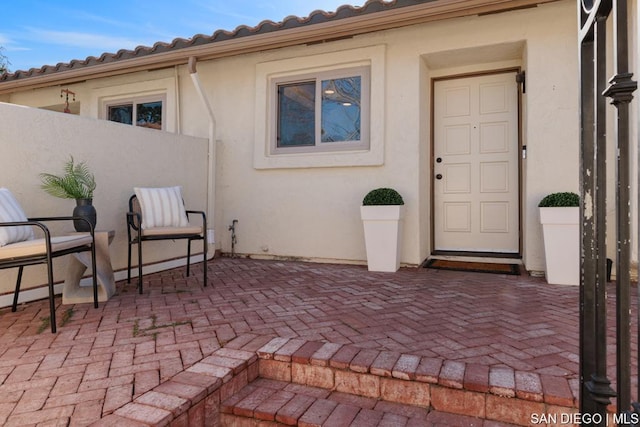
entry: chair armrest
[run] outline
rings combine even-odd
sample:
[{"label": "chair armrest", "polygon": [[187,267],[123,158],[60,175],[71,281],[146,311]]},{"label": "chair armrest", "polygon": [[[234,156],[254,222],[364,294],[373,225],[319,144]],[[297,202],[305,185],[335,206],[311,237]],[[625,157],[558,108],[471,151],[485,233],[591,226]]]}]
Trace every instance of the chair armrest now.
[{"label": "chair armrest", "polygon": [[138,212],[133,212],[129,211],[131,212],[126,212],[127,225],[135,230],[139,229],[141,225],[141,214]]},{"label": "chair armrest", "polygon": [[7,227],[30,226],[36,226],[42,229],[47,235],[49,231],[47,226],[40,222],[40,220],[36,218],[28,218],[27,221],[7,222],[0,222],[0,227]]},{"label": "chair armrest", "polygon": [[[130,211],[126,213],[127,227],[127,231],[128,241],[131,242],[132,240],[132,232],[131,234],[132,228],[136,233],[139,242],[141,238],[141,214],[138,212],[134,212]],[[136,224],[137,221],[137,226]]]},{"label": "chair armrest", "polygon": [[196,210],[187,210],[185,211],[187,215],[192,214],[198,214],[202,216],[202,217],[206,219],[206,215],[204,211]]},{"label": "chair armrest", "polygon": [[207,231],[208,233],[207,226],[207,220],[206,215],[204,211],[196,210],[186,210],[187,215],[192,214],[201,215],[202,219],[203,235],[205,246],[207,245]]},{"label": "chair armrest", "polygon": [[41,223],[38,219],[34,218],[28,218],[27,221],[7,222],[1,222],[0,227],[11,227],[26,226],[30,226],[39,227],[43,232],[45,236],[47,243],[47,251],[50,252],[51,242],[50,244],[51,238],[50,231],[46,225]]},{"label": "chair armrest", "polygon": [[94,229],[93,226],[89,220],[83,217],[77,216],[57,216],[55,217],[40,217],[28,218],[29,221],[45,222],[50,221],[66,221],[81,220],[85,222],[89,225],[90,233],[93,237],[94,233]]},{"label": "chair armrest", "polygon": [[68,216],[58,216],[54,217],[31,217],[27,219],[30,221],[37,221],[41,222],[50,221],[62,221],[67,220],[80,219],[80,217]]},{"label": "chair armrest", "polygon": [[187,210],[185,211],[188,217],[189,215],[190,214],[201,215],[202,219],[203,227],[205,230],[204,232],[206,233],[207,225],[207,221],[206,214],[204,211],[196,210]]}]

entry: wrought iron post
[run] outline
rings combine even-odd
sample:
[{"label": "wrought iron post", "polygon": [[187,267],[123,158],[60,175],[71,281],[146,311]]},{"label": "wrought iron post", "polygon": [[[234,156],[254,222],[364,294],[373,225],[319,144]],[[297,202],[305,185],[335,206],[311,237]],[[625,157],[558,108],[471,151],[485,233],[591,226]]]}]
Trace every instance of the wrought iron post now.
[{"label": "wrought iron post", "polygon": [[587,20],[588,26],[582,28],[580,52],[581,72],[581,219],[581,277],[580,302],[581,306],[580,333],[580,369],[581,391],[580,400],[581,412],[591,414],[600,414],[604,425],[608,406],[613,393],[606,372],[606,277],[602,273],[600,258],[606,258],[606,249],[604,235],[606,228],[606,171],[604,166],[606,158],[606,100],[600,94],[606,83],[605,77],[606,67],[606,20],[609,10],[590,11]]},{"label": "wrought iron post", "polygon": [[627,2],[616,1],[614,5],[616,48],[616,74],[610,81],[610,85],[603,94],[612,99],[611,103],[617,108],[617,146],[618,150],[617,169],[618,173],[616,197],[617,203],[617,230],[618,238],[616,271],[617,295],[617,384],[617,401],[620,411],[630,410],[631,398],[630,368],[631,362],[630,331],[630,275],[631,247],[630,243],[631,227],[630,193],[629,188],[631,180],[630,175],[629,114],[629,104],[633,98],[632,94],[638,85],[631,80],[632,74],[628,73],[627,42]]},{"label": "wrought iron post", "polygon": [[[580,305],[580,412],[600,415],[601,425],[607,425],[607,408],[611,397],[615,396],[619,414],[630,414],[631,405],[630,388],[630,296],[631,238],[630,181],[629,106],[637,86],[628,70],[627,18],[627,0],[583,0],[578,2],[580,24],[581,134],[581,192],[582,200],[581,215],[582,247]],[[606,370],[607,322],[606,307],[606,107],[605,97],[610,97],[617,113],[616,140],[617,155],[616,170],[617,253],[616,272],[617,298],[616,316],[617,342],[617,394],[611,389]],[[616,73],[605,90],[606,56],[606,21],[613,9],[614,19],[614,59]],[[636,420],[632,417],[626,417],[621,424]]]},{"label": "wrought iron post", "polygon": [[594,413],[596,409],[595,401],[588,398],[589,393],[586,387],[586,383],[595,371],[596,342],[594,338],[596,329],[595,298],[595,284],[596,268],[595,263],[591,261],[597,258],[597,254],[595,245],[596,237],[593,200],[593,195],[595,191],[595,183],[592,172],[595,168],[595,146],[594,142],[595,128],[595,98],[594,94],[595,84],[595,74],[593,65],[595,58],[593,38],[580,41],[580,58],[581,68],[580,72],[581,106],[580,165],[581,201],[580,212],[581,234],[581,274],[580,297],[580,407],[583,413]]}]

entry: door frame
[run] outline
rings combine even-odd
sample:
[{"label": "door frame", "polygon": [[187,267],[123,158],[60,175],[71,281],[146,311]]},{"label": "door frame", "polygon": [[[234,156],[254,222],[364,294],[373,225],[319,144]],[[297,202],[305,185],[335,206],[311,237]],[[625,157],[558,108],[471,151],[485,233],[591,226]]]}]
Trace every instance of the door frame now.
[{"label": "door frame", "polygon": [[522,129],[522,103],[523,83],[517,83],[517,110],[518,160],[517,164],[518,170],[518,182],[517,186],[518,196],[518,253],[472,252],[435,250],[435,182],[434,178],[435,164],[435,84],[440,81],[509,73],[521,74],[522,70],[520,66],[505,68],[437,77],[431,79],[430,114],[430,157],[429,162],[430,184],[430,237],[431,255],[440,255],[499,258],[521,258],[523,251],[523,162],[523,158],[527,151],[523,144]]}]

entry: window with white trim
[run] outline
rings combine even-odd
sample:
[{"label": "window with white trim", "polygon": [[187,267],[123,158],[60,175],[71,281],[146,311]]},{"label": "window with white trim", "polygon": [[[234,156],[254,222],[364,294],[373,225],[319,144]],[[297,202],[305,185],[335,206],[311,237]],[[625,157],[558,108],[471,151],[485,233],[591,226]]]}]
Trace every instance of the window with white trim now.
[{"label": "window with white trim", "polygon": [[337,151],[342,150],[365,150],[369,148],[369,121],[370,111],[369,102],[370,96],[369,67],[350,68],[304,75],[279,78],[272,81],[272,98],[271,119],[272,123],[271,150],[272,154]]},{"label": "window with white trim", "polygon": [[[386,45],[375,45],[343,50],[324,51],[325,47],[309,48],[308,55],[277,59],[256,64],[253,165],[257,170],[299,168],[370,166],[384,165],[385,109],[385,83]],[[310,84],[306,91],[307,101],[300,97],[296,99],[313,112],[313,126],[307,125],[299,138],[286,140],[287,128],[292,134],[295,127],[282,116],[284,122],[280,124],[278,86],[282,87],[286,95],[297,96],[304,91],[300,87],[295,95],[287,92],[293,84]],[[340,85],[344,85],[349,81],[357,85],[358,77],[360,86],[359,123],[358,129],[358,115],[347,109],[349,101],[345,99],[337,105],[337,97],[330,104],[328,96],[332,93],[325,93],[325,123],[322,122],[322,83],[328,86],[331,80],[338,80]],[[299,111],[295,114],[306,114],[307,121],[311,120],[311,113]],[[333,122],[337,123],[336,127],[329,126]],[[350,117],[348,126],[347,120],[343,117]],[[338,116],[342,121],[334,119]]]},{"label": "window with white trim", "polygon": [[164,129],[163,126],[165,114],[164,106],[167,98],[163,95],[131,98],[110,101],[105,104],[106,119],[111,121],[154,129]]}]

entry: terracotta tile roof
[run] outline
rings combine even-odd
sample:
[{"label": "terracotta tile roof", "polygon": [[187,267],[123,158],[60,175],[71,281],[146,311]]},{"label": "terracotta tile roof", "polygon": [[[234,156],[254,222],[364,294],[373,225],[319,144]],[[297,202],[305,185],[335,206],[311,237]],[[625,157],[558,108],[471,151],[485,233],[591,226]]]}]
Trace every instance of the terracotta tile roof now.
[{"label": "terracotta tile roof", "polygon": [[98,57],[90,56],[83,60],[74,59],[67,63],[59,63],[55,65],[45,65],[39,68],[32,68],[28,70],[18,70],[12,73],[6,73],[0,76],[0,83],[2,82],[77,69],[83,67],[89,67],[112,62],[143,57],[186,48],[205,45],[280,31],[365,15],[414,5],[435,0],[397,0],[388,2],[381,0],[370,0],[361,7],[346,5],[341,6],[334,12],[319,10],[313,11],[306,17],[288,16],[280,22],[275,22],[268,20],[263,21],[254,27],[243,25],[239,26],[233,31],[220,30],[216,31],[210,36],[202,34],[197,34],[188,39],[178,37],[169,43],[159,41],[152,46],[139,46],[132,50],[123,49],[113,53],[104,53]]},{"label": "terracotta tile roof", "polygon": [[[188,39],[177,38],[169,43],[159,41],[152,46],[140,46],[132,50],[122,49],[115,53],[104,53],[98,57],[90,56],[83,60],[75,59],[67,63],[61,63],[7,73],[0,75],[0,93],[10,91],[18,87],[39,86],[85,79],[89,76],[100,76],[186,64],[189,55],[203,60],[306,43],[314,43],[353,36],[359,34],[452,17],[522,8],[556,0],[369,0],[361,7],[346,5],[341,6],[334,12],[315,10],[306,17],[289,16],[278,22],[266,20],[253,27],[242,25],[231,31],[219,30],[210,35],[197,34]],[[315,32],[315,28],[324,28]]]}]

